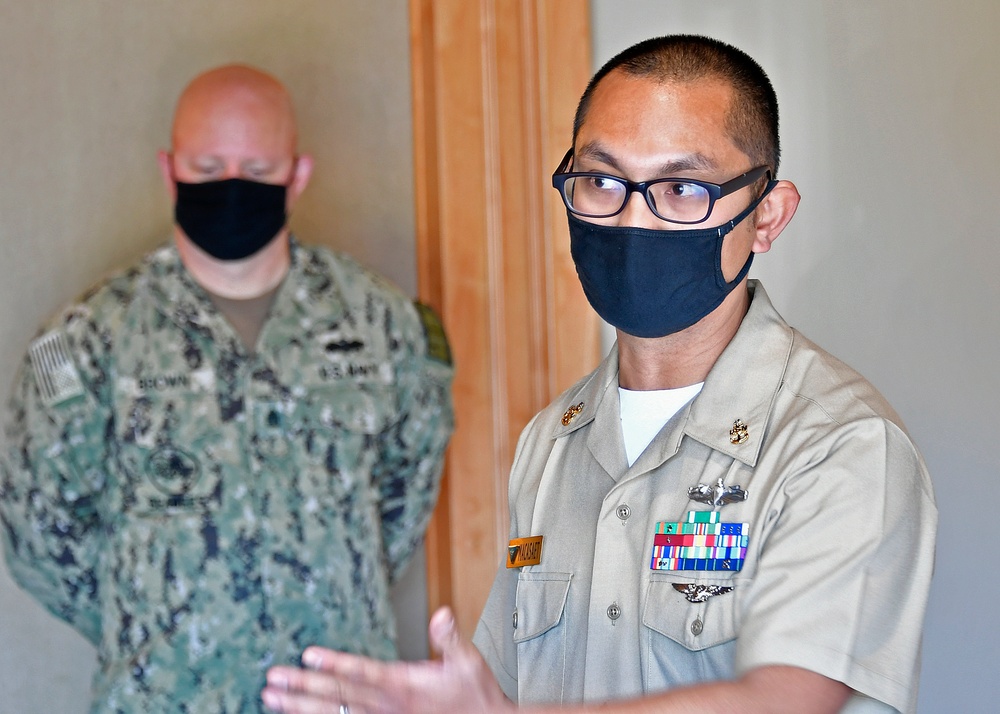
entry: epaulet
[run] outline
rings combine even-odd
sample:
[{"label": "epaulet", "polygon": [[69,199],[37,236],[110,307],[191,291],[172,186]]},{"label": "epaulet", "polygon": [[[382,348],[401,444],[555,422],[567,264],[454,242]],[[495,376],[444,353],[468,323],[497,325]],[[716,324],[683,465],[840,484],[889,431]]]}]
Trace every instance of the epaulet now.
[{"label": "epaulet", "polygon": [[35,375],[35,379],[41,400],[45,405],[50,407],[70,399],[84,394],[84,386],[68,347],[65,337],[61,330],[53,330],[34,340],[29,346],[28,353]]},{"label": "epaulet", "polygon": [[450,366],[452,362],[452,355],[442,323],[436,312],[430,307],[418,301],[414,301],[414,306],[422,324],[427,344],[427,357]]}]

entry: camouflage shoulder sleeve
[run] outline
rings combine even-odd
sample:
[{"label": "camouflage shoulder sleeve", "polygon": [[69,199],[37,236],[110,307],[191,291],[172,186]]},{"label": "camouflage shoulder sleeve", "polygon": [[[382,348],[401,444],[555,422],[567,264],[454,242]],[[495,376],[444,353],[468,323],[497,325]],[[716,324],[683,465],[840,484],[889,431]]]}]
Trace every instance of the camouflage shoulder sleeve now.
[{"label": "camouflage shoulder sleeve", "polygon": [[98,356],[96,335],[90,334],[88,311],[79,307],[65,314],[59,324],[33,341],[15,379],[4,420],[5,443],[0,455],[0,533],[9,570],[16,581],[56,616],[67,621],[95,644],[100,632],[97,573],[97,540],[101,531],[96,501],[104,479],[103,456],[107,409],[100,406],[93,385]]},{"label": "camouflage shoulder sleeve", "polygon": [[421,542],[438,496],[446,446],[453,430],[454,420],[451,392],[453,369],[451,353],[441,321],[430,307],[417,303],[401,303],[397,309],[397,328],[402,346],[396,361],[396,380],[399,398],[400,418],[382,441],[382,456],[378,483],[382,521],[382,535],[391,579],[398,577]]},{"label": "camouflage shoulder sleeve", "polygon": [[450,368],[453,364],[451,350],[440,318],[432,307],[415,300],[414,306],[422,326],[426,348],[426,357]]},{"label": "camouflage shoulder sleeve", "polygon": [[445,449],[453,429],[451,386],[454,368],[444,329],[435,312],[427,306],[413,302],[385,278],[368,270],[348,255],[314,248],[311,253],[330,267],[345,301],[361,312],[380,317],[368,321],[369,328],[384,334],[373,335],[372,343],[383,344],[392,374],[398,416],[378,438],[378,459],[372,470],[373,483],[377,491],[385,560],[390,581],[397,579],[422,540],[439,492]]}]

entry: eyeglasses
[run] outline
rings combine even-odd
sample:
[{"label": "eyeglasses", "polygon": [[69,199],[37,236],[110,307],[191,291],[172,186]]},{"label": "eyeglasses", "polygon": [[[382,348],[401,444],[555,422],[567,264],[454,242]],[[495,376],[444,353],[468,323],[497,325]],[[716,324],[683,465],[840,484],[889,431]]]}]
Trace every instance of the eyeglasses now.
[{"label": "eyeglasses", "polygon": [[638,192],[643,195],[651,211],[663,221],[681,224],[695,224],[705,221],[711,214],[716,201],[770,174],[769,167],[760,166],[722,184],[718,184],[692,179],[667,177],[641,182],[634,182],[618,176],[589,172],[565,172],[574,152],[570,148],[552,177],[552,185],[559,191],[568,210],[577,215],[590,218],[608,218],[623,211],[632,192]]}]

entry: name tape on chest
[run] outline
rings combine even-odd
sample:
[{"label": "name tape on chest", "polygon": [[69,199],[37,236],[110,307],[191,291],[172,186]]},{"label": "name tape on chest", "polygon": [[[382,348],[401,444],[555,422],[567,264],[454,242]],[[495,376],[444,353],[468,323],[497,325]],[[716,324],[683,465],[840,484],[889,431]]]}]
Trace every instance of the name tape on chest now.
[{"label": "name tape on chest", "polygon": [[650,569],[668,571],[740,571],[743,566],[748,545],[749,523],[721,522],[719,511],[689,511],[686,520],[681,522],[659,522],[655,530]]},{"label": "name tape on chest", "polygon": [[542,548],[543,536],[533,536],[522,538],[512,539],[508,545],[508,557],[506,563],[508,569],[540,564]]}]

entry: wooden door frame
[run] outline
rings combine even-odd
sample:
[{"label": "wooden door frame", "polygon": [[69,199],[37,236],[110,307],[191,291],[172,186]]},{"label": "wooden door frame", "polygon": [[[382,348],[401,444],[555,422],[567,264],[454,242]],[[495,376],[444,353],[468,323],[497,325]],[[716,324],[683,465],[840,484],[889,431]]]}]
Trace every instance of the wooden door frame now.
[{"label": "wooden door frame", "polygon": [[507,480],[518,435],[531,416],[596,365],[599,359],[599,322],[582,293],[570,256],[565,210],[548,177],[571,142],[573,111],[591,73],[588,0],[409,0],[413,110],[418,287],[419,296],[440,312],[449,336],[457,370],[453,390],[457,427],[449,448],[440,500],[426,538],[429,607],[451,604],[463,632],[472,633],[508,539]]}]

